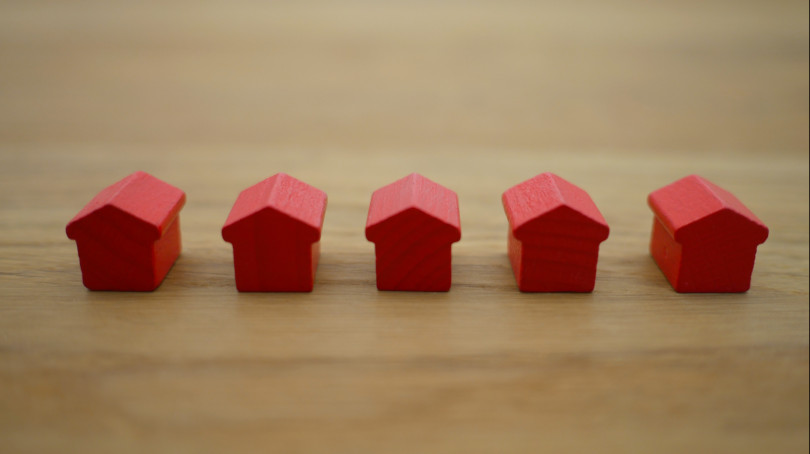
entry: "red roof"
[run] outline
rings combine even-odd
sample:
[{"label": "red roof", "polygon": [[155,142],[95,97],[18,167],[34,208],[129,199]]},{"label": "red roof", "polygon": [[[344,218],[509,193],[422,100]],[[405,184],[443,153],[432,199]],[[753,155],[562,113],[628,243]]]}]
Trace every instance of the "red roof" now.
[{"label": "red roof", "polygon": [[648,203],[665,228],[678,242],[687,241],[693,238],[704,237],[714,238],[718,232],[724,232],[724,228],[733,226],[735,232],[745,232],[756,245],[762,243],[768,238],[768,228],[746,207],[734,195],[698,175],[690,175],[653,192],[648,197]]},{"label": "red roof", "polygon": [[517,240],[526,241],[539,234],[551,234],[569,236],[585,237],[600,241],[606,240],[610,232],[607,223],[587,192],[552,173],[542,173],[509,189],[503,193],[502,200],[508,221]]},{"label": "red roof", "polygon": [[233,234],[242,227],[253,223],[253,216],[266,210],[282,214],[298,222],[306,238],[314,242],[319,240],[327,203],[327,193],[284,173],[278,173],[242,191],[235,202],[222,230],[223,239],[230,242],[234,238]]},{"label": "red roof", "polygon": [[68,223],[66,230],[67,236],[75,240],[91,219],[111,224],[116,228],[124,231],[139,240],[154,241],[160,238],[184,205],[186,199],[183,191],[144,172],[138,171],[101,191]]},{"label": "red roof", "polygon": [[392,223],[410,221],[413,213],[431,218],[444,227],[440,233],[446,236],[448,241],[454,242],[460,240],[460,219],[457,194],[453,191],[438,184],[416,173],[413,173],[377,190],[372,194],[366,226],[366,238],[374,243],[385,235],[385,231]]}]

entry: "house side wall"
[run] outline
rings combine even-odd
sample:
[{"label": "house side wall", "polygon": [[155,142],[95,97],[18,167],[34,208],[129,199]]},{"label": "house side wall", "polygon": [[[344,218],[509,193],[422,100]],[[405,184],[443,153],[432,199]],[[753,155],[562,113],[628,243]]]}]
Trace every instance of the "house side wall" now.
[{"label": "house side wall", "polygon": [[102,225],[98,224],[86,227],[76,235],[76,239],[83,283],[90,290],[146,291],[154,290],[161,281],[156,279],[154,252],[154,243],[141,244],[110,224]]},{"label": "house side wall", "polygon": [[156,288],[163,280],[176,261],[180,254],[182,248],[181,243],[180,222],[178,215],[169,225],[166,229],[163,236],[153,244],[153,263],[154,271],[153,283]]},{"label": "house side wall", "polygon": [[536,244],[521,244],[520,271],[518,278],[518,284],[521,291],[532,292],[590,292],[594,290],[599,248],[599,242],[584,239],[577,243],[576,247],[560,246],[554,237],[545,237],[542,243]]},{"label": "house side wall", "polygon": [[742,245],[733,241],[710,244],[687,244],[683,246],[683,253],[681,267],[676,289],[681,292],[746,292],[750,287],[750,282],[755,260],[756,246]]},{"label": "house side wall", "polygon": [[661,221],[654,216],[650,247],[650,252],[654,260],[672,286],[678,291],[678,285],[681,266],[682,247],[665,228]]},{"label": "house side wall", "polygon": [[654,223],[650,249],[652,256],[675,290],[679,292],[743,292],[748,291],[756,253],[756,246],[743,237],[716,235],[699,242],[693,241],[678,244],[656,217]]},{"label": "house side wall", "polygon": [[375,248],[377,289],[382,290],[423,291],[448,291],[451,285],[452,271],[452,261],[451,244],[442,244],[430,241],[416,244],[411,243],[403,255],[399,244],[385,243],[376,243]]},{"label": "house side wall", "polygon": [[[296,235],[297,229],[282,225],[278,222],[255,222],[251,233],[241,235],[233,244],[236,285],[239,291],[252,292],[272,291],[279,292],[289,292],[312,291],[314,284],[314,278],[319,252],[319,243],[310,243]],[[272,227],[260,227],[267,224]]]}]

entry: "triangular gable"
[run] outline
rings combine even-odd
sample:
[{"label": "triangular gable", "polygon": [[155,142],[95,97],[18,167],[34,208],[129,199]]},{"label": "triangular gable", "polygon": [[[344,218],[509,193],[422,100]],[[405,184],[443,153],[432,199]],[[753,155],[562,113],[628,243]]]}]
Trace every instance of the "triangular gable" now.
[{"label": "triangular gable", "polygon": [[222,230],[223,236],[226,241],[230,241],[234,232],[246,225],[251,224],[256,215],[267,210],[272,210],[298,222],[313,242],[319,240],[327,203],[327,197],[326,193],[310,185],[283,173],[278,173],[242,191],[234,204]]},{"label": "triangular gable", "polygon": [[104,189],[98,194],[68,223],[66,230],[68,238],[76,239],[90,222],[108,223],[140,240],[154,241],[161,237],[185,203],[185,195],[183,191],[142,171],[138,171]]},{"label": "triangular gable", "polygon": [[760,220],[731,193],[703,178],[696,175],[690,175],[653,192],[648,197],[648,204],[668,232],[679,242],[686,240],[694,236],[700,236],[704,232],[710,233],[718,228],[727,228],[734,225],[738,231],[741,226],[751,240],[757,244],[764,242],[768,235],[768,229]]},{"label": "triangular gable", "polygon": [[428,239],[436,243],[451,243],[459,241],[461,237],[460,229],[440,219],[425,212],[419,208],[411,207],[397,213],[381,221],[366,228],[366,238],[370,241],[377,243],[382,242],[394,242],[401,241],[406,238],[423,240]]},{"label": "triangular gable", "polygon": [[413,173],[375,191],[372,195],[366,226],[366,237],[371,241],[375,241],[385,234],[386,230],[402,222],[408,222],[416,216],[422,215],[433,219],[440,224],[447,225],[447,231],[449,241],[458,241],[460,237],[460,219],[458,205],[458,198],[455,192],[416,173]]},{"label": "triangular gable", "polygon": [[502,199],[508,221],[517,239],[523,241],[532,235],[539,233],[565,234],[565,231],[556,232],[554,224],[562,225],[571,235],[587,237],[599,241],[605,240],[609,234],[609,228],[604,218],[587,192],[556,175],[551,173],[543,173],[516,185],[504,192]]}]

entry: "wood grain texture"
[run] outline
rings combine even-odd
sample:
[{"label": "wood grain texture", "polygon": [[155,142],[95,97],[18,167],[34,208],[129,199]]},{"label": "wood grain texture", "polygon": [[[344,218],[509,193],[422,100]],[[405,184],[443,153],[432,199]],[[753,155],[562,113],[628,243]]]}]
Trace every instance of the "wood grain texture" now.
[{"label": "wood grain texture", "polygon": [[[414,2],[384,5],[373,2],[77,2],[7,0],[0,7],[0,452],[135,452],[436,453],[531,452],[684,453],[806,452],[808,448],[808,2]],[[160,288],[151,294],[89,292],[83,288],[74,245],[64,236],[64,224],[114,175],[124,176],[138,169],[157,175],[188,193],[183,215],[183,253]],[[651,213],[644,200],[652,190],[696,172],[737,195],[770,229],[770,239],[759,248],[750,291],[744,294],[676,294],[648,254]],[[507,226],[500,199],[504,189],[548,170],[586,188],[611,227],[611,237],[602,244],[594,294],[522,294],[516,290],[505,249]],[[219,230],[240,190],[282,170],[329,193],[318,274],[312,294],[241,294],[235,291],[231,250]],[[453,246],[453,289],[442,294],[378,292],[374,286],[374,248],[362,235],[372,191],[416,170],[458,193],[464,238]]]}]

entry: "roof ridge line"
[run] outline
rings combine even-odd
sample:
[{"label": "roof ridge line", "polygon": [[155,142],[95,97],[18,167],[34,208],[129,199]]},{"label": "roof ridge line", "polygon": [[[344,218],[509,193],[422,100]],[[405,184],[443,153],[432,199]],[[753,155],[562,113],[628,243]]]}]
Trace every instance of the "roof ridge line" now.
[{"label": "roof ridge line", "polygon": [[266,206],[275,206],[274,201],[275,203],[278,196],[276,188],[277,188],[280,179],[287,175],[282,172],[278,172],[262,181],[266,181],[268,179],[272,179],[272,181],[267,189],[267,193],[265,199]]},{"label": "roof ridge line", "polygon": [[712,183],[708,180],[698,175],[692,175],[699,183],[702,186],[713,195],[715,199],[719,201],[723,208],[728,209],[732,209],[734,212],[733,208],[728,202],[725,197],[723,197],[717,192],[713,186],[718,187]]},{"label": "roof ridge line", "polygon": [[415,172],[413,172],[407,176],[406,179],[410,180],[411,186],[410,203],[415,207],[419,207],[419,195],[422,185],[419,176],[423,179],[426,178]]},{"label": "roof ridge line", "polygon": [[[554,182],[553,186],[555,191],[559,197],[561,204],[560,206],[569,206],[569,205],[560,188],[559,181],[557,180],[562,180],[562,178],[555,174],[551,172],[546,172]],[[559,206],[555,208],[556,210]]]},{"label": "roof ridge line", "polygon": [[145,176],[150,175],[145,172],[141,171],[136,171],[124,178],[125,180],[119,189],[115,193],[110,196],[110,200],[112,200],[120,194],[124,189],[132,184],[137,178],[137,177],[142,178]]}]

